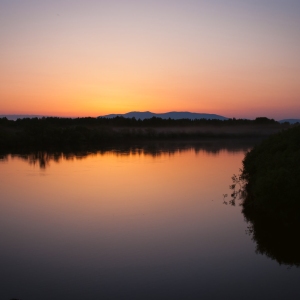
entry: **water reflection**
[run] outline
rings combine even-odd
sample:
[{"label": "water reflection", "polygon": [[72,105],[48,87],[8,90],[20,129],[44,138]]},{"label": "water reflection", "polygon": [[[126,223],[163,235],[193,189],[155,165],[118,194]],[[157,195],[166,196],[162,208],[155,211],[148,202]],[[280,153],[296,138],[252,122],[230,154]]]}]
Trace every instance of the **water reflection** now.
[{"label": "water reflection", "polygon": [[281,265],[295,266],[300,267],[300,245],[299,241],[300,221],[288,213],[279,215],[271,215],[266,212],[259,211],[256,207],[249,205],[250,199],[246,189],[247,182],[243,179],[241,175],[232,175],[232,185],[229,186],[232,191],[231,198],[228,202],[224,199],[223,203],[225,204],[229,203],[230,205],[235,206],[237,200],[242,207],[242,212],[248,225],[247,233],[256,245],[256,253],[264,255],[276,261]]},{"label": "water reflection", "polygon": [[[245,232],[246,224],[239,210],[220,205],[221,195],[228,185],[228,177],[238,171],[249,144],[239,145],[228,141],[201,143],[156,143],[131,146],[114,147],[92,151],[70,152],[38,152],[31,154],[14,154],[15,160],[8,154],[8,161],[0,164],[0,198],[1,282],[0,299],[14,298],[37,300],[69,299],[78,300],[89,298],[100,299],[248,299],[284,299],[288,290],[291,300],[300,298],[299,279],[299,269],[286,270],[263,256],[254,254],[255,247]],[[47,169],[40,170],[39,165]],[[29,163],[38,165],[33,167]]]},{"label": "water reflection", "polygon": [[281,264],[300,267],[300,245],[299,240],[300,222],[290,222],[264,216],[254,212],[250,212],[244,209],[243,212],[245,218],[249,224],[248,233],[256,244],[256,252],[267,256]]},{"label": "water reflection", "polygon": [[28,153],[24,153],[2,154],[0,157],[0,161],[7,161],[9,156],[20,158],[26,161],[31,165],[38,165],[41,169],[45,169],[50,166],[51,162],[59,163],[63,160],[77,160],[84,159],[92,155],[104,155],[110,152],[116,155],[121,155],[125,156],[132,155],[142,155],[156,157],[167,154],[171,156],[180,153],[191,151],[198,153],[202,151],[214,155],[216,155],[222,151],[235,152],[247,151],[250,148],[258,141],[257,139],[235,140],[226,139],[224,140],[209,140],[198,142],[156,142],[131,145],[124,144],[120,145],[116,145],[99,149],[92,149],[78,151],[60,152],[39,151]]},{"label": "water reflection", "polygon": [[8,156],[3,154],[0,154],[0,162],[3,162],[8,160]]}]

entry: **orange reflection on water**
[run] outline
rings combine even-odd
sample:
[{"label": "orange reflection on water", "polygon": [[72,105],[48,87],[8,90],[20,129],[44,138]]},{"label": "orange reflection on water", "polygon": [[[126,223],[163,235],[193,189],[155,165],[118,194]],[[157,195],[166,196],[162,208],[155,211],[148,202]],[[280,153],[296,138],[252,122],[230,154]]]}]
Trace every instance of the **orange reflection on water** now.
[{"label": "orange reflection on water", "polygon": [[[56,270],[68,270],[68,276],[73,276],[75,269],[77,275],[103,272],[102,281],[108,276],[108,282],[114,282],[115,274],[128,274],[122,271],[129,269],[137,272],[129,282],[135,282],[144,272],[155,279],[160,270],[166,270],[167,274],[181,274],[183,267],[187,273],[193,272],[195,263],[199,266],[200,276],[204,276],[216,261],[226,261],[227,253],[233,253],[247,244],[247,236],[244,237],[243,219],[238,210],[222,205],[222,194],[228,191],[231,175],[239,170],[244,151],[237,152],[221,151],[215,154],[201,150],[197,151],[190,148],[181,151],[163,152],[158,155],[148,155],[143,150],[124,153],[108,151],[66,160],[63,155],[55,161],[49,160],[45,169],[30,160],[10,155],[0,162],[0,217],[1,223],[0,234],[3,245],[2,250],[2,259],[10,265],[27,264],[36,266],[34,270],[56,275]],[[45,271],[41,271],[41,266],[45,266]],[[231,236],[230,243],[225,241]]]},{"label": "orange reflection on water", "polygon": [[54,217],[56,221],[73,226],[78,222],[84,226],[106,222],[122,222],[140,215],[151,214],[152,219],[189,210],[191,214],[195,211],[193,206],[200,207],[202,212],[211,205],[211,202],[221,200],[223,192],[227,192],[231,174],[238,172],[243,156],[243,152],[235,153],[223,151],[217,155],[202,151],[196,152],[191,149],[182,152],[178,151],[172,154],[162,153],[158,156],[152,156],[139,152],[124,154],[112,151],[104,154],[92,154],[80,159],[76,157],[72,160],[62,159],[58,163],[48,162],[48,169],[42,170],[36,165],[31,165],[17,158],[9,158],[8,162],[1,164],[1,195],[6,195],[5,206],[12,209],[13,203],[17,202],[20,209],[19,214],[27,214],[32,219],[39,221]]}]

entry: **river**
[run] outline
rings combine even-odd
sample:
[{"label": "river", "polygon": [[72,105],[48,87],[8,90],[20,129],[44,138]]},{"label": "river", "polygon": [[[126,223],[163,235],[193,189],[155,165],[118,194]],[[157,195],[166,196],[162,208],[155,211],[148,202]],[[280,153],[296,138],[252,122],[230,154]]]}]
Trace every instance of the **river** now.
[{"label": "river", "polygon": [[245,152],[250,149],[250,145],[226,146],[221,143],[216,145],[183,145],[118,148],[110,148],[99,151],[68,153],[39,152],[26,154],[9,154],[0,156],[0,226],[1,254],[0,259],[1,299],[43,300],[64,299],[247,299],[296,299],[300,297],[300,269],[292,265],[282,264],[256,251],[257,246],[252,237],[239,205],[233,206],[223,204],[224,194],[228,194],[226,201],[230,199],[231,176],[239,172]]}]

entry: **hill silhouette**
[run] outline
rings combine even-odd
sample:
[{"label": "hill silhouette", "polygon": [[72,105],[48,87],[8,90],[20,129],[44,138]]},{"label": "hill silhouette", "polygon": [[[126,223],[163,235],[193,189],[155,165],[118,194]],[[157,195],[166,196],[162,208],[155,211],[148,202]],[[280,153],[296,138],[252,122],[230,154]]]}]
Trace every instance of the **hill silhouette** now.
[{"label": "hill silhouette", "polygon": [[153,117],[164,119],[169,119],[169,118],[174,120],[183,119],[192,119],[190,120],[199,119],[207,119],[222,120],[226,120],[229,118],[215,114],[198,113],[184,112],[176,112],[176,111],[164,113],[159,113],[159,114],[148,111],[143,112],[133,111],[134,112],[130,112],[123,114],[112,114],[101,116],[99,117],[110,118],[120,117],[129,118],[134,118],[143,120],[145,119],[149,119]]},{"label": "hill silhouette", "polygon": [[282,119],[284,120],[280,120],[279,123],[288,123],[293,124],[300,123],[300,119]]}]

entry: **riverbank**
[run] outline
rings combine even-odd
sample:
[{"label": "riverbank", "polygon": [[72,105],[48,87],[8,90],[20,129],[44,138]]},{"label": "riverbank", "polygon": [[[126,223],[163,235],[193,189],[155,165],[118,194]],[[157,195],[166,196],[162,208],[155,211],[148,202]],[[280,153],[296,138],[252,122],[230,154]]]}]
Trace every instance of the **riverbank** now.
[{"label": "riverbank", "polygon": [[140,141],[145,141],[186,140],[219,139],[262,138],[291,127],[289,124],[280,124],[272,120],[264,118],[259,118],[253,121],[232,119],[224,121],[216,120],[164,120],[157,118],[145,120],[128,119],[117,117],[113,119],[78,118],[79,119],[48,118],[20,119],[16,121],[10,121],[6,119],[0,119],[0,151],[6,151],[15,150],[61,148],[97,147],[114,143],[134,143]]},{"label": "riverbank", "polygon": [[277,218],[282,218],[288,222],[292,219],[299,220],[300,214],[300,184],[300,126],[295,127],[281,132],[269,137],[260,144],[254,147],[251,151],[247,153],[243,161],[243,166],[242,177],[246,182],[245,188],[247,196],[243,202],[244,211],[252,211]]},{"label": "riverbank", "polygon": [[256,244],[256,253],[266,255],[280,264],[284,264],[290,266],[300,266],[300,245],[298,240],[298,236],[300,228],[300,155],[300,125],[271,136],[255,146],[245,156],[243,163],[243,168],[241,174],[232,176],[233,184],[229,187],[233,190],[232,199],[229,203],[235,205],[238,195],[241,200],[242,210],[244,217],[248,224],[247,232]]}]

